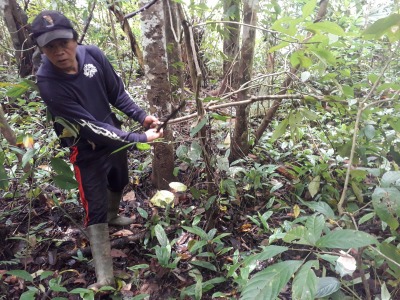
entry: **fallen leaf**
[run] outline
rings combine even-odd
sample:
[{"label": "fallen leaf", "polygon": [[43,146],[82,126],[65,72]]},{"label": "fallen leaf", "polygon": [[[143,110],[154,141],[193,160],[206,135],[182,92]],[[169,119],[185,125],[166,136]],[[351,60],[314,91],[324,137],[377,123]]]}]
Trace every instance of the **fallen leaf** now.
[{"label": "fallen leaf", "polygon": [[356,269],[357,267],[356,259],[347,253],[341,250],[340,252],[340,256],[337,260],[335,269],[340,275],[342,277],[346,275],[352,275]]},{"label": "fallen leaf", "polygon": [[174,194],[169,191],[165,190],[160,190],[154,195],[150,201],[154,206],[161,207],[165,207],[170,204],[171,204],[172,207],[174,207]]},{"label": "fallen leaf", "polygon": [[136,200],[136,196],[134,191],[131,191],[129,192],[125,195],[123,197],[123,201],[134,201]]},{"label": "fallen leaf", "polygon": [[182,183],[178,182],[172,182],[168,184],[173,191],[178,192],[183,192],[187,190],[187,186]]},{"label": "fallen leaf", "polygon": [[294,204],[293,211],[294,217],[297,218],[299,216],[300,212],[300,207],[296,204],[295,206]]},{"label": "fallen leaf", "polygon": [[127,256],[124,252],[118,249],[111,249],[111,257],[115,258],[120,257],[126,258]]},{"label": "fallen leaf", "polygon": [[252,227],[253,226],[249,223],[246,223],[242,225],[240,229],[241,232],[247,232],[251,231]]},{"label": "fallen leaf", "polygon": [[133,232],[127,229],[123,229],[121,230],[120,230],[112,234],[112,236],[120,236],[118,237],[133,235]]}]

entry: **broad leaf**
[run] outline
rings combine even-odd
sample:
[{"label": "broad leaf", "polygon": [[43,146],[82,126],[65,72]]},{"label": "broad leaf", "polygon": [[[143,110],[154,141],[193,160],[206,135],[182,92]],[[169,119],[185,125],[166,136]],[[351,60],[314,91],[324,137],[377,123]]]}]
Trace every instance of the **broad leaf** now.
[{"label": "broad leaf", "polygon": [[287,260],[270,266],[264,270],[259,272],[252,277],[247,284],[244,289],[241,295],[241,300],[255,300],[253,299],[262,300],[268,300],[275,299],[279,294],[282,288],[285,286],[292,276],[298,269],[302,265],[302,261]]},{"label": "broad leaf", "polygon": [[190,227],[188,226],[182,226],[183,229],[191,233],[195,234],[201,238],[205,240],[209,239],[208,238],[208,235],[204,230],[199,227],[195,226]]},{"label": "broad leaf", "polygon": [[400,263],[400,249],[388,243],[382,243],[379,247],[379,249],[384,255],[393,260],[386,259],[387,263],[390,268],[394,273],[396,278],[400,278],[400,267],[391,261],[394,261]]},{"label": "broad leaf", "polygon": [[73,178],[69,176],[63,175],[57,175],[53,177],[53,182],[54,180],[55,185],[62,189],[69,190],[73,189],[78,188],[78,184],[76,180]]},{"label": "broad leaf", "polygon": [[387,187],[396,186],[400,187],[400,171],[389,171],[384,174],[383,175],[381,181],[381,187],[383,188]]},{"label": "broad leaf", "polygon": [[323,21],[325,22],[319,22],[313,23],[307,26],[306,29],[313,32],[316,31],[321,31],[333,34],[339,36],[344,36],[345,34],[344,30],[338,25],[336,23],[328,21]]},{"label": "broad leaf", "polygon": [[199,260],[194,260],[196,261],[190,261],[189,263],[193,265],[207,269],[213,271],[217,271],[216,267],[212,264],[208,262]]},{"label": "broad leaf", "polygon": [[333,277],[323,277],[321,278],[317,278],[317,291],[315,295],[315,298],[322,298],[330,295],[334,293],[340,289],[341,284],[339,280],[337,278]]},{"label": "broad leaf", "polygon": [[307,228],[303,226],[299,225],[301,226],[296,226],[293,228],[288,232],[286,234],[283,239],[284,242],[288,243],[292,243],[292,242],[305,245],[312,245],[307,239],[306,237],[308,233]]},{"label": "broad leaf", "polygon": [[305,18],[311,15],[315,9],[316,5],[316,0],[308,0],[305,5],[304,5],[302,9],[303,17]]},{"label": "broad leaf", "polygon": [[271,143],[275,141],[280,137],[286,132],[286,129],[289,123],[288,119],[285,119],[277,126],[271,138]]},{"label": "broad leaf", "polygon": [[310,194],[312,198],[319,192],[320,185],[320,181],[321,181],[319,174],[318,176],[314,177],[310,183],[309,182],[308,189]]},{"label": "broad leaf", "polygon": [[304,264],[297,273],[293,281],[292,290],[292,298],[295,300],[313,300],[317,289],[317,278],[312,268],[318,268],[318,263],[317,259],[312,261],[309,261]]},{"label": "broad leaf", "polygon": [[332,231],[318,240],[315,246],[322,248],[337,248],[342,249],[357,248],[367,246],[373,244],[377,244],[378,242],[375,237],[367,233],[360,231],[348,229],[339,229]]},{"label": "broad leaf", "polygon": [[319,202],[311,201],[312,202],[301,201],[302,203],[311,209],[322,214],[331,219],[334,219],[335,217],[334,211],[332,209],[326,202],[320,201]]},{"label": "broad leaf", "polygon": [[158,241],[162,247],[166,247],[169,243],[169,241],[167,236],[163,228],[160,224],[157,224],[154,229],[155,229],[155,234],[157,238]]},{"label": "broad leaf", "polygon": [[204,117],[204,118],[200,120],[198,124],[190,130],[190,137],[193,137],[204,127],[208,120],[207,117]]},{"label": "broad leaf", "polygon": [[287,247],[271,245],[272,246],[267,246],[262,249],[262,252],[256,254],[248,257],[243,261],[242,265],[245,267],[256,261],[264,261],[269,259],[279,254],[288,250],[288,248]]},{"label": "broad leaf", "polygon": [[229,179],[225,179],[220,182],[220,192],[224,194],[227,193],[231,196],[235,197],[237,195],[237,191],[235,182],[233,180]]},{"label": "broad leaf", "polygon": [[0,165],[0,189],[3,190],[7,190],[9,185],[9,181],[8,178],[7,173],[3,165],[1,163]]},{"label": "broad leaf", "polygon": [[393,14],[389,16],[388,17],[377,20],[377,21],[366,29],[363,33],[364,36],[368,38],[368,37],[372,37],[378,39],[382,36],[386,34],[392,41],[397,40],[400,38],[399,30],[400,22],[400,15],[398,14]]},{"label": "broad leaf", "polygon": [[29,290],[21,294],[20,298],[18,299],[21,300],[35,300],[36,298],[35,296],[37,292],[33,290]]},{"label": "broad leaf", "polygon": [[307,232],[305,237],[308,242],[312,245],[315,245],[317,241],[321,236],[323,229],[325,225],[325,217],[319,214],[315,214],[307,218],[306,224]]},{"label": "broad leaf", "polygon": [[70,165],[60,158],[52,158],[51,161],[51,165],[54,171],[59,175],[63,175],[71,177],[73,176],[73,172],[70,167]]},{"label": "broad leaf", "polygon": [[6,274],[8,274],[13,275],[22,279],[29,282],[33,282],[33,278],[31,274],[24,270],[10,270],[12,271],[7,271]]},{"label": "broad leaf", "polygon": [[375,212],[380,218],[380,219],[388,224],[392,230],[396,230],[399,226],[398,218],[400,214],[400,191],[396,188],[392,187],[384,188],[377,187],[372,195],[372,200]]}]

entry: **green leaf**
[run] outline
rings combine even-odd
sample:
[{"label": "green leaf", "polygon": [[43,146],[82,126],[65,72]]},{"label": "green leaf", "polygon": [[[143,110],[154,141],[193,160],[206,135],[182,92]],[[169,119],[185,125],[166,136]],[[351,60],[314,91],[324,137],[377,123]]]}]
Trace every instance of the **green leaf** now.
[{"label": "green leaf", "polygon": [[400,14],[393,14],[389,16],[378,20],[366,29],[363,33],[364,36],[368,38],[369,37],[379,38],[385,34],[391,35],[397,33],[397,37],[399,34],[400,18]]},{"label": "green leaf", "polygon": [[0,164],[0,190],[7,190],[9,185],[9,181],[6,170],[2,164]]},{"label": "green leaf", "polygon": [[274,131],[273,136],[272,134],[271,140],[270,142],[272,143],[282,136],[286,131],[286,129],[289,123],[289,121],[288,119],[284,119],[277,127]]},{"label": "green leaf", "polygon": [[320,184],[320,182],[321,180],[319,175],[316,176],[316,177],[312,179],[308,186],[308,190],[312,198],[319,192]]},{"label": "green leaf", "polygon": [[145,269],[149,268],[149,265],[147,264],[138,264],[140,265],[136,265],[131,267],[128,267],[126,268],[132,271],[141,269]]},{"label": "green leaf", "polygon": [[304,6],[303,5],[302,11],[303,17],[306,18],[312,14],[315,9],[317,3],[316,0],[308,0]]},{"label": "green leaf", "polygon": [[272,246],[267,246],[262,249],[262,252],[256,254],[248,257],[244,260],[242,264],[244,267],[248,266],[254,262],[257,261],[264,261],[269,259],[279,254],[288,250],[288,248],[287,247],[271,245]]},{"label": "green leaf", "polygon": [[53,180],[56,186],[62,189],[69,190],[73,189],[78,188],[78,184],[76,180],[73,178],[69,176],[63,175],[57,175],[53,177]]},{"label": "green leaf", "polygon": [[189,263],[193,265],[207,269],[213,271],[217,271],[216,267],[212,264],[208,262],[199,260],[194,260],[196,261],[190,261]]},{"label": "green leaf", "polygon": [[54,171],[59,175],[63,175],[72,177],[74,174],[70,167],[70,165],[60,158],[52,158],[50,162],[51,165]]},{"label": "green leaf", "polygon": [[316,121],[317,120],[321,118],[314,112],[310,110],[306,109],[303,109],[303,108],[299,110],[302,116],[312,121]]},{"label": "green leaf", "polygon": [[283,17],[275,21],[271,27],[272,30],[275,30],[281,32],[290,36],[294,36],[297,32],[297,27],[296,25],[302,20],[288,17]]},{"label": "green leaf", "polygon": [[325,225],[325,219],[323,215],[317,214],[311,215],[313,216],[308,217],[305,225],[307,229],[306,240],[310,242],[310,244],[314,246],[319,238],[321,237],[323,229]]},{"label": "green leaf", "polygon": [[338,229],[328,233],[328,234],[324,236],[317,241],[316,246],[320,248],[337,248],[342,249],[357,248],[367,246],[373,244],[379,244],[375,237],[365,232],[355,230],[347,229]]},{"label": "green leaf", "polygon": [[374,191],[372,195],[372,201],[374,209],[376,213],[380,218],[380,219],[388,224],[392,230],[396,230],[399,226],[398,216],[400,215],[400,192],[397,188],[391,187],[383,188],[377,187]]},{"label": "green leaf", "polygon": [[206,240],[208,239],[208,235],[204,230],[199,227],[195,226],[190,227],[188,226],[182,226],[183,229],[200,237],[201,239]]},{"label": "green leaf", "polygon": [[312,23],[306,27],[306,29],[312,32],[319,31],[321,31],[333,34],[339,36],[344,36],[345,34],[344,30],[336,23],[328,21],[322,21],[324,22],[320,22]]},{"label": "green leaf", "polygon": [[35,155],[36,153],[36,149],[32,148],[28,149],[25,153],[22,158],[22,167],[25,167]]},{"label": "green leaf", "polygon": [[331,219],[334,219],[335,217],[334,211],[332,209],[326,202],[320,201],[319,202],[313,201],[309,202],[305,201],[301,201],[303,205],[305,205],[311,209],[317,212],[321,213],[327,217]]},{"label": "green leaf", "polygon": [[6,95],[9,97],[13,98],[17,98],[21,96],[25,93],[33,86],[29,81],[30,80],[24,80],[16,84],[14,84],[11,88],[7,90]]},{"label": "green leaf", "polygon": [[227,193],[231,196],[235,197],[237,195],[237,191],[235,182],[233,180],[229,179],[225,179],[220,182],[220,192],[223,194]]},{"label": "green leaf", "polygon": [[155,227],[155,234],[157,238],[158,241],[162,247],[166,247],[169,243],[168,237],[167,236],[163,228],[160,224],[157,224]]},{"label": "green leaf", "polygon": [[21,294],[21,295],[19,299],[20,300],[34,300],[36,299],[35,294],[36,296],[37,291],[33,290],[29,290],[25,292]]},{"label": "green leaf", "polygon": [[312,51],[314,55],[315,55],[326,65],[335,65],[336,63],[336,58],[334,57],[330,51],[326,50],[318,49],[319,50],[314,50]]},{"label": "green leaf", "polygon": [[309,261],[304,264],[297,273],[294,278],[292,288],[292,299],[297,300],[311,300],[315,299],[315,296],[317,288],[317,278],[312,268],[318,268],[319,264],[317,260],[312,260],[314,261]]},{"label": "green leaf", "polygon": [[139,142],[135,144],[136,148],[141,151],[146,151],[151,149],[151,147],[149,143],[141,143]]},{"label": "green leaf", "polygon": [[[387,258],[389,258],[396,262],[400,263],[400,249],[388,243],[385,242],[380,245],[379,244],[379,249],[383,255],[384,254]],[[400,267],[396,264],[391,261],[392,260],[387,259],[384,257],[389,267],[394,273],[396,278],[400,278]]]},{"label": "green leaf", "polygon": [[364,134],[367,139],[370,140],[373,138],[374,138],[375,134],[376,131],[374,126],[371,124],[367,124],[363,129]]},{"label": "green leaf", "polygon": [[190,130],[190,137],[193,137],[204,127],[208,120],[206,116],[204,118],[203,116],[203,120],[202,118],[197,125]]},{"label": "green leaf", "polygon": [[396,186],[400,187],[400,171],[389,171],[384,174],[383,175],[381,181],[381,187],[383,188],[387,187]]},{"label": "green leaf", "polygon": [[33,282],[33,278],[31,274],[24,270],[10,270],[12,271],[7,271],[6,274],[9,274],[20,278],[24,280],[29,282]]},{"label": "green leaf", "polygon": [[336,278],[332,277],[321,277],[323,278],[318,278],[317,283],[317,291],[315,295],[315,298],[322,298],[330,295],[339,290],[341,285],[340,281]]},{"label": "green leaf", "polygon": [[295,243],[300,244],[307,245],[311,245],[310,241],[308,241],[307,236],[308,232],[306,227],[300,225],[294,227],[286,233],[286,234],[283,239],[284,242],[289,243],[296,241]]},{"label": "green leaf", "polygon": [[141,216],[145,219],[149,218],[148,217],[148,214],[146,210],[142,209],[141,207],[137,207],[137,210],[140,215]]},{"label": "green leaf", "polygon": [[262,300],[268,300],[275,299],[279,294],[282,288],[285,286],[292,276],[302,264],[302,261],[288,260],[270,266],[254,275],[249,281],[245,287],[241,295],[241,300],[255,300],[253,299]]}]

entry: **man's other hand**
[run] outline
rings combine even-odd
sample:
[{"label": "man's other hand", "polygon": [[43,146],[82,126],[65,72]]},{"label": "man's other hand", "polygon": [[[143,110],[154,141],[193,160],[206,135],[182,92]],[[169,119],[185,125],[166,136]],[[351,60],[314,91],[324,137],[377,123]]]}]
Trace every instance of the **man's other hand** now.
[{"label": "man's other hand", "polygon": [[147,137],[147,142],[150,142],[158,138],[164,137],[163,136],[163,132],[162,128],[158,133],[156,128],[152,128],[148,130],[145,133]]},{"label": "man's other hand", "polygon": [[143,122],[143,127],[146,129],[152,128],[156,128],[159,123],[160,125],[160,121],[155,117],[150,115],[148,115]]}]

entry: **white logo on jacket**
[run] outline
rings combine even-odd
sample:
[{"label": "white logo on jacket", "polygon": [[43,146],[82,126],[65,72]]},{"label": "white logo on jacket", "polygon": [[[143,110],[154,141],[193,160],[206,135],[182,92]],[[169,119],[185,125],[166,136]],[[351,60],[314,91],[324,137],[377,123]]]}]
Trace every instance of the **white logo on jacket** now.
[{"label": "white logo on jacket", "polygon": [[90,78],[92,78],[95,74],[97,72],[97,68],[92,64],[85,64],[83,69],[84,73],[84,75]]}]

